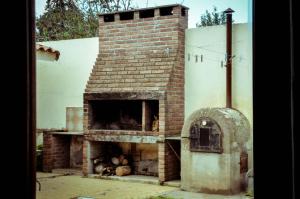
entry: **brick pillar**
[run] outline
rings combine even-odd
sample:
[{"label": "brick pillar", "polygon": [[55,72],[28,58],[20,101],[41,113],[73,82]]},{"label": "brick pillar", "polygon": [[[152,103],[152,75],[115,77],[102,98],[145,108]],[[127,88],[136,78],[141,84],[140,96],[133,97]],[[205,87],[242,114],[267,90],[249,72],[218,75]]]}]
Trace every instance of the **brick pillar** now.
[{"label": "brick pillar", "polygon": [[89,165],[88,159],[89,155],[88,153],[89,149],[88,151],[89,145],[89,141],[85,140],[83,142],[83,162],[82,169],[83,169],[82,171],[84,176],[87,176],[89,173],[89,167],[88,163]]},{"label": "brick pillar", "polygon": [[166,177],[165,175],[166,171],[165,156],[165,143],[161,142],[162,143],[158,143],[158,171],[159,181],[161,184],[166,181]]},{"label": "brick pillar", "polygon": [[154,12],[154,17],[157,17],[155,18],[160,17],[160,13],[159,9],[155,9]]},{"label": "brick pillar", "polygon": [[[160,183],[167,181],[176,179],[180,179],[180,162],[173,151],[168,144],[167,141],[158,144],[158,160],[159,179]],[[172,146],[179,156],[180,158],[180,142],[172,142],[168,141]]]},{"label": "brick pillar", "polygon": [[165,100],[159,100],[159,135],[163,135],[163,136],[165,135],[165,131],[168,130],[164,127],[166,127],[166,107]]},{"label": "brick pillar", "polygon": [[117,13],[115,15],[115,22],[119,22],[120,20],[120,15],[121,14]]},{"label": "brick pillar", "polygon": [[103,26],[104,22],[104,16],[98,16],[99,22],[98,20],[99,24],[99,27]]},{"label": "brick pillar", "polygon": [[51,172],[53,168],[52,153],[52,137],[53,139],[52,134],[50,134],[46,132],[44,132],[43,135],[43,171],[46,172]]},{"label": "brick pillar", "polygon": [[138,20],[139,18],[139,12],[134,12],[134,20]]},{"label": "brick pillar", "polygon": [[181,7],[173,7],[173,15],[179,15],[180,17],[181,13]]}]

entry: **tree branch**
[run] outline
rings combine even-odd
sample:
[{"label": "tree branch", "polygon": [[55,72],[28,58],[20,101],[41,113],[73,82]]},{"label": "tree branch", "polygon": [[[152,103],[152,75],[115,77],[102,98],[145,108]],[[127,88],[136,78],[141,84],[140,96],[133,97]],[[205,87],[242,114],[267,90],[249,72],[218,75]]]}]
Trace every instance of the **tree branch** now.
[{"label": "tree branch", "polygon": [[126,10],[129,10],[131,4],[131,0],[128,0],[128,2]]},{"label": "tree branch", "polygon": [[121,2],[124,9],[125,11],[125,6],[127,5],[124,4],[124,0],[121,1]]},{"label": "tree branch", "polygon": [[113,11],[110,6],[109,1],[110,0],[104,0],[104,1],[106,5],[107,10],[110,12],[112,12]]}]

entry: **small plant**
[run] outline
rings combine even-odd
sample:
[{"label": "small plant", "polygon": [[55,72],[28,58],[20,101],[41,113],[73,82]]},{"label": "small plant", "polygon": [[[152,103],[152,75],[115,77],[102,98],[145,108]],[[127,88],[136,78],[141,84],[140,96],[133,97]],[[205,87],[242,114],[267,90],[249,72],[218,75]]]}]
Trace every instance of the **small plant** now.
[{"label": "small plant", "polygon": [[43,145],[41,144],[37,146],[37,150],[43,150]]},{"label": "small plant", "polygon": [[43,145],[41,145],[43,144],[39,145],[35,148],[37,149],[36,154],[36,170],[38,171],[42,171],[43,169]]},{"label": "small plant", "polygon": [[252,191],[249,191],[244,195],[250,197],[254,197],[254,195]]}]

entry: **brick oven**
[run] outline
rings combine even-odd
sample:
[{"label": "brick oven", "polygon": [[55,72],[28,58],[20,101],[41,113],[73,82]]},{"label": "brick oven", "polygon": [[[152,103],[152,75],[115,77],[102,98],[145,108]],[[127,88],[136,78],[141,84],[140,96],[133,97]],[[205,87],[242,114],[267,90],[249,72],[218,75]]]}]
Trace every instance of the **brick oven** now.
[{"label": "brick oven", "polygon": [[87,83],[84,95],[84,132],[83,155],[83,175],[94,174],[93,161],[100,154],[106,154],[111,153],[112,148],[120,148],[124,154],[132,156],[132,174],[158,176],[161,182],[180,178],[180,135],[184,120],[184,49],[185,31],[188,19],[188,8],[178,4],[171,5],[102,14],[99,17],[99,53]]}]

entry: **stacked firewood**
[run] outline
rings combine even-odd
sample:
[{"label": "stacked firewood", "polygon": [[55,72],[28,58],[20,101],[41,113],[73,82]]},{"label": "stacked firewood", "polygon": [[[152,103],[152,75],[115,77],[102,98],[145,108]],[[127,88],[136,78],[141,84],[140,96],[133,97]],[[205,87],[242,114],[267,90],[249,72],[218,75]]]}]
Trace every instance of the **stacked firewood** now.
[{"label": "stacked firewood", "polygon": [[129,164],[128,157],[127,159],[126,155],[122,154],[123,155],[115,156],[113,157],[108,160],[102,156],[97,157],[92,159],[94,166],[94,171],[101,176],[109,176],[113,175],[122,176],[129,175],[131,172],[131,168]]}]

